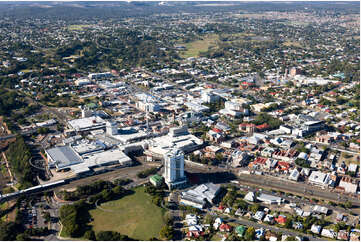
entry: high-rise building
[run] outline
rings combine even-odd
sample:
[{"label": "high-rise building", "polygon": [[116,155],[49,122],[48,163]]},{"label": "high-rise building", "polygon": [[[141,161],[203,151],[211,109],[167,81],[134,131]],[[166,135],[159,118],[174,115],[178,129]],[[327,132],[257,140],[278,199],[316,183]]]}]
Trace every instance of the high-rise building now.
[{"label": "high-rise building", "polygon": [[114,122],[106,122],[106,133],[111,136],[112,135],[116,135],[118,132],[117,124]]},{"label": "high-rise building", "polygon": [[165,154],[164,155],[164,176],[166,184],[167,184],[170,189],[182,186],[187,182],[186,178],[184,174],[184,153],[180,150],[175,148],[170,150]]}]

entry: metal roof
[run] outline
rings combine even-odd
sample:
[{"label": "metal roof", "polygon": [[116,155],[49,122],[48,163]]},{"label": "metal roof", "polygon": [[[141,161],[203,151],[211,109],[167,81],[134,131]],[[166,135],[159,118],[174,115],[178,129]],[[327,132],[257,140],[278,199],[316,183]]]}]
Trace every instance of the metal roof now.
[{"label": "metal roof", "polygon": [[62,147],[57,147],[50,149],[46,150],[46,152],[55,163],[56,167],[59,169],[65,168],[73,165],[78,164],[83,162],[83,160],[71,147],[67,146],[60,146]]}]

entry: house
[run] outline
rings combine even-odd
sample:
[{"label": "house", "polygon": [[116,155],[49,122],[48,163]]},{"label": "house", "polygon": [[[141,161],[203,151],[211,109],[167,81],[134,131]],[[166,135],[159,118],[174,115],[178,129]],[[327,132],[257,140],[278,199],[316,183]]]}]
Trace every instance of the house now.
[{"label": "house", "polygon": [[235,230],[236,234],[240,237],[243,237],[244,233],[245,235],[246,227],[244,226],[240,225],[236,227]]},{"label": "house", "polygon": [[245,195],[244,199],[248,201],[253,202],[255,201],[255,194],[253,192],[249,192]]},{"label": "house", "polygon": [[235,213],[236,216],[241,216],[245,213],[244,212],[242,209],[238,208]]},{"label": "house", "polygon": [[324,228],[321,233],[321,237],[322,236],[329,238],[333,238],[332,239],[336,238],[336,234],[337,236],[336,231],[335,233],[332,229],[328,229]]},{"label": "house", "polygon": [[338,213],[336,217],[336,220],[339,222],[343,220],[344,216],[342,213]]},{"label": "house", "polygon": [[339,182],[339,187],[343,188],[345,191],[346,192],[355,194],[357,192],[358,184],[355,179],[350,178],[352,177],[343,176],[341,179],[340,184]]},{"label": "house", "polygon": [[328,208],[327,207],[323,207],[318,205],[315,205],[312,210],[313,213],[318,214],[323,214],[327,215],[328,211]]},{"label": "house", "polygon": [[290,175],[289,178],[289,179],[294,181],[298,181],[300,174],[300,173],[297,169],[293,169],[295,170],[292,170]]},{"label": "house", "polygon": [[248,161],[250,157],[247,152],[242,151],[238,150],[236,150],[231,154],[232,158],[232,167],[237,168],[235,167],[240,167],[244,166],[248,164]]},{"label": "house", "polygon": [[245,132],[248,133],[253,133],[255,130],[256,125],[251,123],[242,123],[240,124],[239,125],[239,131]]},{"label": "house", "polygon": [[340,230],[337,235],[337,239],[340,240],[348,241],[349,239],[349,233],[345,230]]},{"label": "house", "polygon": [[272,241],[277,241],[277,235],[273,232],[269,230],[267,232],[266,230],[265,236],[265,240]]},{"label": "house", "polygon": [[320,233],[322,229],[323,228],[319,225],[313,224],[311,227],[311,232],[313,232],[315,234],[320,234]]},{"label": "house", "polygon": [[287,220],[287,217],[283,215],[279,215],[276,219],[275,217],[275,221],[279,224],[285,224]]},{"label": "house", "polygon": [[360,241],[360,232],[358,231],[359,232],[353,231],[351,229],[350,237],[350,241]]},{"label": "house", "polygon": [[259,239],[263,236],[265,235],[265,229],[263,228],[258,228],[260,229],[256,229],[255,232],[255,236],[258,240]]},{"label": "house", "polygon": [[263,221],[268,223],[273,224],[275,220],[274,221],[274,216],[273,216],[269,214],[267,214],[264,219]]},{"label": "house", "polygon": [[193,226],[198,224],[198,220],[196,215],[192,214],[187,214],[185,220],[186,220],[186,224],[189,226]]},{"label": "house", "polygon": [[219,230],[222,232],[230,232],[232,229],[233,228],[229,225],[225,223],[223,223],[219,226]]},{"label": "house", "polygon": [[206,134],[206,136],[209,140],[214,142],[219,143],[223,142],[225,139],[225,135],[224,137],[223,133],[218,130],[212,129],[214,130],[209,130]]},{"label": "house", "polygon": [[265,214],[263,211],[257,211],[253,217],[254,218],[259,221],[263,221],[262,220]]},{"label": "house", "polygon": [[193,231],[188,231],[186,235],[187,238],[197,238],[205,234],[203,233],[205,232]]},{"label": "house", "polygon": [[224,211],[224,213],[229,214],[230,214],[231,210],[231,208],[227,207]]},{"label": "house", "polygon": [[218,230],[219,226],[223,223],[223,219],[218,217],[217,219],[216,217],[214,224],[213,223],[213,228],[216,230]]},{"label": "house", "polygon": [[299,230],[303,229],[303,224],[299,222],[293,222],[292,227],[297,230]]}]

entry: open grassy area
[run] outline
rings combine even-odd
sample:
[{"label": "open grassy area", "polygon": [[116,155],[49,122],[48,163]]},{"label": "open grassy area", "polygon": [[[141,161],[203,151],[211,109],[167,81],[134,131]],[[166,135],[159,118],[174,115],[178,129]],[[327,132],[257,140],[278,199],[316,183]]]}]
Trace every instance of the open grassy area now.
[{"label": "open grassy area", "polygon": [[186,49],[187,50],[180,53],[181,57],[185,58],[194,57],[199,57],[200,52],[204,52],[208,50],[208,48],[212,46],[216,46],[217,41],[219,40],[219,36],[215,34],[211,34],[206,36],[201,40],[197,40],[189,43],[183,44],[180,45],[185,45]]},{"label": "open grassy area", "polygon": [[348,165],[353,163],[354,164],[359,164],[360,160],[359,162],[359,155],[355,154],[351,154],[343,152],[342,151],[340,158],[339,163],[346,162],[344,163]]},{"label": "open grassy area", "polygon": [[82,29],[92,26],[90,25],[70,25],[69,27],[68,25],[68,30],[84,30]]},{"label": "open grassy area", "polygon": [[298,47],[302,47],[302,46],[299,42],[293,41],[287,41],[283,43],[283,45],[288,47],[291,46]]},{"label": "open grassy area", "polygon": [[122,234],[128,235],[130,237],[139,240],[147,240],[152,237],[159,237],[159,233],[164,223],[163,216],[165,211],[151,202],[151,197],[144,192],[144,187],[135,188],[135,193],[114,201],[107,202],[101,205],[101,208],[110,210],[112,211],[104,211],[98,208],[89,211],[94,221],[90,222],[95,232],[104,231],[116,231]]}]

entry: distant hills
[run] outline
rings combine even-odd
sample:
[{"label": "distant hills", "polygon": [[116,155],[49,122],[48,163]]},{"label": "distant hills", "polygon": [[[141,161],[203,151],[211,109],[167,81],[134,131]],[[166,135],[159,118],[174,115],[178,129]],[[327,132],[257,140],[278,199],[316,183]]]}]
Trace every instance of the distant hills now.
[{"label": "distant hills", "polygon": [[190,2],[140,2],[136,1],[126,2],[94,2],[91,1],[87,2],[0,2],[0,16],[20,18],[37,17],[73,18],[102,17],[127,17],[166,13],[177,13],[186,12],[190,13],[205,12],[211,13],[212,12],[232,11],[236,10],[249,12],[270,11],[294,11],[335,10],[344,13],[348,13],[359,14],[360,2],[336,2],[332,1],[328,2],[240,2],[203,2],[198,1]]}]

